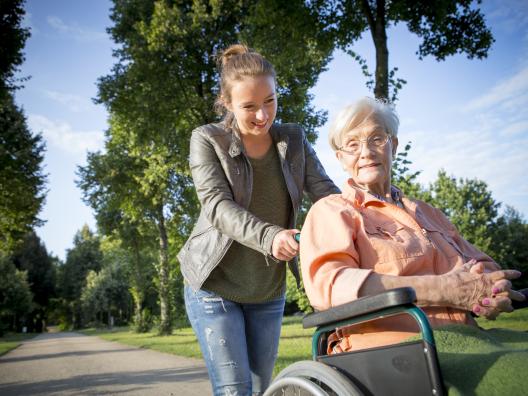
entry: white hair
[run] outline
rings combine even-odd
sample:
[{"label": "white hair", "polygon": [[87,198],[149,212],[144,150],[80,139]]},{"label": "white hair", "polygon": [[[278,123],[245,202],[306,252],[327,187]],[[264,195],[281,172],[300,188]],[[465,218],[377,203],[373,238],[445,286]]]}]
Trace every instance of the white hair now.
[{"label": "white hair", "polygon": [[392,104],[383,100],[366,97],[346,106],[336,116],[331,124],[328,137],[330,145],[335,152],[342,146],[342,140],[346,133],[358,127],[368,119],[374,117],[380,122],[382,122],[386,133],[390,136],[396,137],[398,132],[399,123],[399,119]]}]

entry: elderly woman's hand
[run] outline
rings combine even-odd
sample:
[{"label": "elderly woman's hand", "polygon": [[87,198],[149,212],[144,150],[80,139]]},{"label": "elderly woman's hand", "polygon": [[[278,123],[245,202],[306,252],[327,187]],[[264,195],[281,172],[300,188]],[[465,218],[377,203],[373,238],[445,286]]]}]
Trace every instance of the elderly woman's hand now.
[{"label": "elderly woman's hand", "polygon": [[478,315],[483,316],[489,319],[494,319],[502,312],[511,312],[513,309],[511,305],[511,299],[523,301],[525,296],[511,289],[511,279],[515,279],[522,275],[520,272],[515,270],[499,270],[491,272],[485,272],[485,268],[478,263],[470,262],[462,266],[455,267],[452,271],[441,276],[441,285],[440,292],[444,294],[442,298],[446,305],[461,309],[472,311]]},{"label": "elderly woman's hand", "polygon": [[[481,300],[479,305],[474,306],[472,310],[478,316],[482,316],[493,321],[501,312],[512,312],[511,300],[524,301],[526,297],[522,294],[512,289],[512,285],[509,279],[500,279],[492,285],[492,287],[488,295]],[[483,263],[470,262],[465,265],[469,267],[469,271],[474,274],[481,274],[487,272],[494,272],[489,267]]]}]

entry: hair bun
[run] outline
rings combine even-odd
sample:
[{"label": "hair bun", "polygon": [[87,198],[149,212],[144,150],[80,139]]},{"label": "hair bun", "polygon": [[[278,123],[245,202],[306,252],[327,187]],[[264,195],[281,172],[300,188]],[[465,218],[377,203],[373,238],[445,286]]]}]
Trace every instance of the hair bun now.
[{"label": "hair bun", "polygon": [[239,55],[240,55],[252,52],[251,51],[246,45],[240,44],[234,44],[225,49],[219,56],[218,62],[221,66],[223,69],[229,61],[233,58]]}]

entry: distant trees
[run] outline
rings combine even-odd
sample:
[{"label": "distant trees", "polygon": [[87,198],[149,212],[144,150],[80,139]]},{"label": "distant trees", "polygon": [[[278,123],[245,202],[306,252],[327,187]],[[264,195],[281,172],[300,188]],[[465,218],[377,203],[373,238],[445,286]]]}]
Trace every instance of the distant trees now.
[{"label": "distant trees", "polygon": [[61,266],[58,275],[58,284],[59,296],[63,299],[62,310],[62,323],[66,326],[76,328],[82,327],[84,323],[83,318],[81,295],[86,282],[87,275],[91,270],[96,272],[101,269],[103,256],[100,247],[100,240],[86,225],[74,236],[73,248],[67,251],[66,259],[65,263]]}]

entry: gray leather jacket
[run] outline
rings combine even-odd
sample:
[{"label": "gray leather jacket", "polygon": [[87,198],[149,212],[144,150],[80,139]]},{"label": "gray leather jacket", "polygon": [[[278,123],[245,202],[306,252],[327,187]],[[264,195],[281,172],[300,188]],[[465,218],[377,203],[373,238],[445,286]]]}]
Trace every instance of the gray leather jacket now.
[{"label": "gray leather jacket", "polygon": [[[199,217],[189,238],[178,255],[183,275],[187,282],[195,289],[199,289],[212,271],[219,263],[234,240],[265,255],[268,264],[270,259],[277,261],[272,255],[272,243],[275,235],[284,228],[262,221],[247,210],[250,202],[253,182],[251,166],[245,154],[242,142],[237,132],[223,123],[202,125],[193,131],[190,144],[190,166],[196,190],[201,206]],[[307,140],[301,127],[296,124],[275,124],[269,129],[279,156],[285,181],[292,203],[292,211],[289,221],[289,228],[294,228],[304,190],[313,202],[327,195],[340,192],[326,174],[313,149]],[[299,274],[296,259],[288,264],[298,282]]]}]

